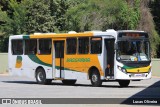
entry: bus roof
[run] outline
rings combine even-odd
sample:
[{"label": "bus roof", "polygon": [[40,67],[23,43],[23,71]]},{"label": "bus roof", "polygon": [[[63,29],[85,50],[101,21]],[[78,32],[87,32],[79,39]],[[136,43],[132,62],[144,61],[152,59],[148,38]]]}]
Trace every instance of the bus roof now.
[{"label": "bus roof", "polygon": [[82,37],[97,36],[101,36],[99,37],[104,36],[102,37],[106,36],[104,37],[108,36],[112,36],[116,38],[117,38],[117,33],[122,32],[142,32],[146,33],[144,31],[132,30],[120,30],[116,31],[113,29],[109,29],[105,31],[96,31],[98,30],[94,31],[90,31],[80,32],[78,33],[74,31],[70,31],[67,33],[36,33],[29,35],[18,35],[10,36],[11,39],[20,39],[24,38],[22,39],[37,38],[58,38],[73,37]]},{"label": "bus roof", "polygon": [[138,30],[119,30],[116,32],[137,32],[146,33],[144,31]]},{"label": "bus roof", "polygon": [[32,38],[60,38],[65,37],[63,38],[68,37],[81,37],[96,36],[102,36],[113,35],[113,33],[116,34],[116,31],[112,32],[114,31],[111,32],[107,31],[91,31],[81,32],[77,33],[73,31],[72,31],[68,33],[36,33],[29,35],[18,35],[10,36],[11,39],[15,39],[20,38],[18,39],[22,38],[25,39],[29,38],[27,39]]}]

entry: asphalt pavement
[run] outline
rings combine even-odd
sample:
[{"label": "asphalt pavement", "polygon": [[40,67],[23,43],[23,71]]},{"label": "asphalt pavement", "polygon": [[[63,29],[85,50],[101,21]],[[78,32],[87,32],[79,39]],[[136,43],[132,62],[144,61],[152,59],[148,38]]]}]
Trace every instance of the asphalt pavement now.
[{"label": "asphalt pavement", "polygon": [[24,77],[17,77],[13,76],[13,77],[6,74],[4,75],[0,75],[0,98],[103,98],[113,99],[120,98],[124,99],[135,98],[159,98],[160,100],[160,78],[158,77],[153,77],[152,79],[139,81],[131,81],[130,85],[127,87],[123,88],[119,87],[119,86],[118,82],[104,82],[101,87],[92,87],[90,81],[88,80],[78,80],[74,86],[61,84],[63,83],[62,82],[58,80],[56,81],[52,81],[52,85],[40,85],[36,83],[35,79],[32,79]]}]

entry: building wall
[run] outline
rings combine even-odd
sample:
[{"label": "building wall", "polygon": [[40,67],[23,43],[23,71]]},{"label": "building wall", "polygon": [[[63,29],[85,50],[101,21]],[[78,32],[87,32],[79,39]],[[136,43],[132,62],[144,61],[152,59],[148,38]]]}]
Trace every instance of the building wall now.
[{"label": "building wall", "polygon": [[155,76],[159,76],[160,78],[160,59],[152,59],[152,75]]},{"label": "building wall", "polygon": [[[0,53],[0,74],[5,73],[7,72],[8,60],[8,54],[6,53]],[[155,76],[159,76],[160,78],[160,59],[152,59],[152,75]]]},{"label": "building wall", "polygon": [[0,53],[0,73],[6,73],[7,72],[8,60],[8,54],[6,53]]}]

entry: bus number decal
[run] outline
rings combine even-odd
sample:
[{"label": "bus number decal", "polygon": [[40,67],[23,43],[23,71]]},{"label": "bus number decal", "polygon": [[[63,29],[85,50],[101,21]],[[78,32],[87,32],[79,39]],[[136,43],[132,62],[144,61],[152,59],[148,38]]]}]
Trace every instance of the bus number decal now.
[{"label": "bus number decal", "polygon": [[90,58],[67,58],[66,62],[90,62]]}]

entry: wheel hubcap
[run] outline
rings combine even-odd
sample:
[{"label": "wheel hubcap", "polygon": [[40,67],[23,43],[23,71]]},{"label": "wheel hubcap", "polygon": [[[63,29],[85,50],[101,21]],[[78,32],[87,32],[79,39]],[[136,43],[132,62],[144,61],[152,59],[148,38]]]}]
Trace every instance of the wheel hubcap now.
[{"label": "wheel hubcap", "polygon": [[38,76],[38,80],[41,81],[42,81],[44,77],[41,71],[40,73],[39,71]]},{"label": "wheel hubcap", "polygon": [[96,75],[92,75],[92,80],[93,82],[97,82],[98,79]]}]

